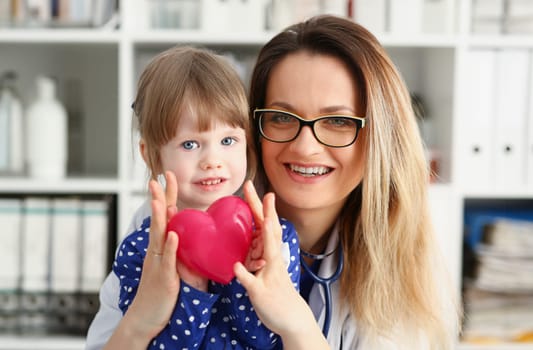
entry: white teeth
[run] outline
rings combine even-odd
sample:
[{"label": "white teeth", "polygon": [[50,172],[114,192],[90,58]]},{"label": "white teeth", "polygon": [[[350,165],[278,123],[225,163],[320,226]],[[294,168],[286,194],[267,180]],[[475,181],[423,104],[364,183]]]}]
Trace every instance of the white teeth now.
[{"label": "white teeth", "polygon": [[290,164],[290,169],[295,172],[302,174],[300,175],[309,176],[322,175],[327,173],[330,172],[330,168],[319,166],[321,167],[303,167],[295,165]]},{"label": "white teeth", "polygon": [[215,185],[220,183],[223,181],[220,179],[215,179],[217,180],[212,180],[202,181],[201,184],[204,185]]}]

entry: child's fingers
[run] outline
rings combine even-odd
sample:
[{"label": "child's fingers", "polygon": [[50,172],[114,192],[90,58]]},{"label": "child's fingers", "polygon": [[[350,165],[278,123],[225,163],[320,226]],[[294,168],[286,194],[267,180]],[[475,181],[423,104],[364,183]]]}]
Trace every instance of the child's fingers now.
[{"label": "child's fingers", "polygon": [[256,259],[260,258],[263,254],[263,245],[262,238],[260,237],[258,237],[253,240],[251,245],[250,254],[249,254],[252,259]]},{"label": "child's fingers", "polygon": [[248,262],[246,267],[249,272],[255,272],[261,269],[266,265],[266,261],[263,259],[260,259],[256,260],[252,260]]}]

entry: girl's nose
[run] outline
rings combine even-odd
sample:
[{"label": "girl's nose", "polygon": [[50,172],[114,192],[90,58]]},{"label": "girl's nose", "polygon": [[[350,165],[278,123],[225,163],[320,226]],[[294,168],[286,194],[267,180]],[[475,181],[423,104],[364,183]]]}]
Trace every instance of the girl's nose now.
[{"label": "girl's nose", "polygon": [[203,170],[209,170],[221,168],[222,164],[221,159],[213,155],[209,155],[203,159],[200,163],[200,168]]}]

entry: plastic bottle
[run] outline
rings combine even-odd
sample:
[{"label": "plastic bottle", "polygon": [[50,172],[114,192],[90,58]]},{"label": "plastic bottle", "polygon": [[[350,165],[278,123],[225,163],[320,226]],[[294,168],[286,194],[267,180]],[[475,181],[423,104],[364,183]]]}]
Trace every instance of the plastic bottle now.
[{"label": "plastic bottle", "polygon": [[23,132],[23,109],[21,100],[15,85],[17,74],[13,71],[6,71],[0,78],[0,172],[3,173],[20,175],[24,171]]},{"label": "plastic bottle", "polygon": [[27,154],[29,175],[34,178],[47,179],[51,180],[64,178],[66,174],[67,160],[67,116],[66,109],[56,97],[56,83],[49,77],[41,76],[36,79],[37,97],[35,102],[29,106],[27,113]]}]

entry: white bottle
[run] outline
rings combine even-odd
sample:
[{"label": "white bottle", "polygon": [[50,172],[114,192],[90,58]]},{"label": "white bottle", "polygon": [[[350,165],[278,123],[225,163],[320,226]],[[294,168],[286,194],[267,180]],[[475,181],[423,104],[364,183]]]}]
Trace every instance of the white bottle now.
[{"label": "white bottle", "polygon": [[4,100],[4,94],[3,92],[4,88],[0,86],[0,173],[7,173],[9,169],[9,137],[10,125],[10,109],[7,101]]},{"label": "white bottle", "polygon": [[27,133],[26,137],[27,143],[27,155],[29,175],[34,178],[46,179],[51,180],[64,178],[66,174],[67,160],[67,114],[65,108],[56,98],[56,86],[54,81],[50,77],[40,76],[36,80],[37,88],[37,98],[35,102],[28,107],[27,116]]},{"label": "white bottle", "polygon": [[20,175],[23,171],[24,160],[23,147],[23,109],[20,97],[15,86],[17,76],[14,71],[7,71],[0,78],[0,172],[10,174],[16,174]]}]

